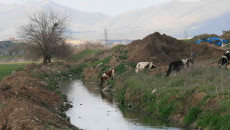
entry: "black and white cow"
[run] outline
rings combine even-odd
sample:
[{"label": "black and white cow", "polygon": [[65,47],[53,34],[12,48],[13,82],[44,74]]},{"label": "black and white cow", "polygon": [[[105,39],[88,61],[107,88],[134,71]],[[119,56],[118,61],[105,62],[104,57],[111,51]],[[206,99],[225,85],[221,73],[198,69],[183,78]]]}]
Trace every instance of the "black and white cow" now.
[{"label": "black and white cow", "polygon": [[229,61],[227,56],[223,55],[222,54],[222,58],[221,58],[218,63],[218,67],[222,67],[223,68],[224,66],[226,69],[229,62],[227,61]]},{"label": "black and white cow", "polygon": [[230,55],[230,51],[226,51],[224,55],[222,55],[222,56],[218,62],[218,67],[221,67],[224,68],[222,67],[227,68],[228,63],[229,65]]},{"label": "black and white cow", "polygon": [[152,62],[140,62],[136,65],[135,72],[137,73],[142,70],[145,69],[151,69],[156,68],[156,64],[155,66]]},{"label": "black and white cow", "polygon": [[171,73],[176,72],[176,73],[185,68],[187,68],[191,66],[192,65],[194,65],[194,59],[190,58],[192,59],[186,59],[175,61],[170,63],[169,67],[165,74],[165,76],[169,76]]},{"label": "black and white cow", "polygon": [[230,59],[230,51],[226,51],[224,55],[225,56],[226,56],[229,61]]}]

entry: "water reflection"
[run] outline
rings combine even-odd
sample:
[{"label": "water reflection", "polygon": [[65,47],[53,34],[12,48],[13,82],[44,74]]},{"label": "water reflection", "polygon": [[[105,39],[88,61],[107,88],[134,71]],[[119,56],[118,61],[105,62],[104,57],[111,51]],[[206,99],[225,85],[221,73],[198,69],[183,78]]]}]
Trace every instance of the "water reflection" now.
[{"label": "water reflection", "polygon": [[107,94],[101,93],[98,84],[93,83],[89,83],[83,84],[83,82],[79,80],[74,81],[63,82],[60,89],[63,93],[67,94],[68,98],[72,101],[73,108],[69,109],[66,113],[70,118],[72,124],[84,129],[93,130],[144,130],[165,129],[176,130],[180,128],[170,127],[173,125],[166,124],[162,121],[156,120],[151,117],[141,114],[134,112],[129,111],[125,108],[121,107],[119,108],[115,101],[115,100],[111,94]]}]

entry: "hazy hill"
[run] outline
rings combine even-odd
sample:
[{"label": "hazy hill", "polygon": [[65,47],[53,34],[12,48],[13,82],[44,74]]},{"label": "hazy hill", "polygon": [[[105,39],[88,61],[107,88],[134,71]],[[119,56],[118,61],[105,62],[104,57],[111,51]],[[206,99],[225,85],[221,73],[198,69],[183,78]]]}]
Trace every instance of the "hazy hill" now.
[{"label": "hazy hill", "polygon": [[230,0],[212,0],[190,1],[186,1],[173,0],[173,1],[163,4],[133,11],[128,12],[105,20],[98,24],[97,26],[101,26],[107,25],[113,33],[122,34],[118,37],[124,36],[122,37],[130,37],[130,38],[134,37],[141,38],[150,33],[157,31],[181,38],[185,37],[184,36],[185,29],[187,28],[188,36],[192,36],[201,33],[219,33],[223,30],[230,29],[229,23],[230,19],[229,15],[230,13]]},{"label": "hazy hill", "polygon": [[44,0],[37,3],[30,2],[23,5],[4,5],[0,4],[0,39],[5,39],[10,36],[14,36],[16,32],[18,26],[26,23],[26,19],[29,14],[37,10],[52,8],[53,10],[57,10],[62,12],[66,12],[71,18],[71,23],[70,28],[74,37],[74,38],[87,39],[103,39],[104,34],[103,33],[105,27],[109,28],[108,29],[108,35],[109,39],[137,39],[142,38],[147,35],[157,31],[172,36],[179,38],[184,38],[185,36],[184,32],[187,30],[187,37],[191,37],[204,33],[213,33],[220,34],[224,30],[230,30],[229,22],[230,20],[230,0],[209,0],[191,1],[187,1],[173,0],[167,3],[162,4],[132,11],[128,12],[112,17],[107,16],[99,13],[92,13],[84,12],[59,5],[49,0]]}]

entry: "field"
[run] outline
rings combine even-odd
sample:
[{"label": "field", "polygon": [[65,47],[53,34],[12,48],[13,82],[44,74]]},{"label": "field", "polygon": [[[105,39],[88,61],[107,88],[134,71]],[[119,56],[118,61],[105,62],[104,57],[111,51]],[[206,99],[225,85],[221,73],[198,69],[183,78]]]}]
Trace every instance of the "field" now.
[{"label": "field", "polygon": [[27,65],[29,64],[27,63],[8,63],[4,64],[0,64],[0,81],[5,77],[9,75],[15,70],[21,70]]}]

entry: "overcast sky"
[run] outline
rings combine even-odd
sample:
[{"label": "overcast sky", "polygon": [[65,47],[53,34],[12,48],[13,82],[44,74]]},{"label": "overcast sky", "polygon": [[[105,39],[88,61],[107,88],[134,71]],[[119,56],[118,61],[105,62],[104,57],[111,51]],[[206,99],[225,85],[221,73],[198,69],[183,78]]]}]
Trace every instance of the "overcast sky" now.
[{"label": "overcast sky", "polygon": [[[89,12],[98,12],[106,14],[111,16],[120,14],[131,10],[148,7],[150,6],[159,4],[164,3],[169,1],[171,0],[52,0],[53,2],[66,6],[76,9]],[[0,0],[1,3],[14,4],[21,4],[32,1],[36,2],[42,0]],[[181,0],[184,1],[190,1],[192,0]],[[197,1],[198,0],[194,0],[192,1]]]}]

